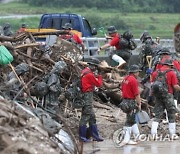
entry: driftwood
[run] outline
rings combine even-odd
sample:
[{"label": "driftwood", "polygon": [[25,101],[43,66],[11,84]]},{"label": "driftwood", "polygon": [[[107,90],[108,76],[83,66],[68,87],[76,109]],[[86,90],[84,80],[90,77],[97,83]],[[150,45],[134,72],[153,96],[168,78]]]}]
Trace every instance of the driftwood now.
[{"label": "driftwood", "polygon": [[99,108],[110,110],[114,109],[106,105],[102,104],[98,102],[96,102],[92,105],[94,105],[94,107]]},{"label": "driftwood", "polygon": [[[28,44],[23,44],[15,46],[13,49],[18,49],[32,47],[39,47],[41,45],[38,43],[26,43]],[[5,46],[6,46],[6,45],[5,44]]]}]

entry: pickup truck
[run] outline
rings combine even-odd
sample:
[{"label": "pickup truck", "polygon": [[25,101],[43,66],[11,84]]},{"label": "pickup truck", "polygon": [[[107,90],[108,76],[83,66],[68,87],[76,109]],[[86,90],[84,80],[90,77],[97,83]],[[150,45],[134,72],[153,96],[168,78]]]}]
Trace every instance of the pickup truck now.
[{"label": "pickup truck", "polygon": [[97,30],[94,28],[92,29],[88,21],[85,17],[82,16],[77,14],[57,13],[53,13],[51,14],[43,14],[40,20],[39,29],[53,29],[62,30],[62,28],[65,24],[66,23],[71,23],[72,25],[73,30],[77,31],[80,37],[92,37],[92,36],[97,34]]},{"label": "pickup truck", "polygon": [[[87,54],[85,55],[93,55],[96,51],[99,45],[98,43],[97,45],[97,39],[89,40],[87,42],[87,38],[91,38],[92,39],[97,33],[97,32],[96,28],[92,28],[90,24],[87,19],[83,16],[77,14],[67,13],[51,13],[49,14],[44,14],[42,15],[40,20],[39,27],[36,29],[27,29],[24,31],[33,32],[46,32],[60,30],[64,29],[62,28],[65,24],[66,23],[71,23],[73,29],[72,32],[77,34],[84,42],[86,50],[88,50]],[[45,41],[46,37],[47,36],[41,36],[36,39],[39,41]],[[95,46],[95,49],[91,49],[94,48]]]}]

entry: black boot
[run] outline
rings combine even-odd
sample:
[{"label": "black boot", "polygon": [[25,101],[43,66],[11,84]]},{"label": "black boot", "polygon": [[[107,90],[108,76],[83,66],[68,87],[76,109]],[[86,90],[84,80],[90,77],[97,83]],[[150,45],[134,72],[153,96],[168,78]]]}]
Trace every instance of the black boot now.
[{"label": "black boot", "polygon": [[91,136],[92,136],[94,141],[96,141],[100,142],[104,140],[104,139],[100,137],[98,132],[97,125],[95,124],[93,125],[91,125],[90,128],[91,132]]},{"label": "black boot", "polygon": [[83,142],[89,142],[91,141],[87,139],[86,136],[87,132],[87,128],[86,125],[81,126],[79,128],[79,132],[80,140]]}]

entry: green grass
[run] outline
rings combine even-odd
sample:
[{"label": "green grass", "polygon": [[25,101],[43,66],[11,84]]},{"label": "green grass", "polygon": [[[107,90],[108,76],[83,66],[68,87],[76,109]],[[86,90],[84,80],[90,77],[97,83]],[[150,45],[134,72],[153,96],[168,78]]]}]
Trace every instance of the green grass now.
[{"label": "green grass", "polygon": [[[178,14],[161,14],[155,13],[157,14],[147,13],[121,13],[117,10],[99,10],[96,8],[91,9],[83,8],[56,8],[38,7],[34,7],[27,5],[29,4],[24,4],[16,2],[12,2],[14,3],[11,3],[0,5],[0,14],[2,15],[25,14],[33,14],[56,13],[75,13],[80,14],[84,16],[89,20],[93,27],[104,27],[106,28],[111,25],[116,25],[117,27],[123,23],[125,26],[124,28],[120,28],[118,29],[121,34],[126,30],[131,30],[133,33],[135,38],[139,38],[142,32],[145,30],[149,31],[149,32],[153,38],[154,37],[158,36],[161,38],[170,38],[170,40],[173,36],[173,31],[176,24],[180,22],[180,15]],[[39,23],[40,17],[41,16],[36,16],[38,17],[34,17],[18,19],[12,18],[14,19],[0,19],[0,25],[3,25],[3,23],[8,22],[12,24],[13,31],[16,31],[19,27],[21,23],[26,23],[28,24],[30,28],[37,28]],[[103,36],[100,32],[97,36]]]}]

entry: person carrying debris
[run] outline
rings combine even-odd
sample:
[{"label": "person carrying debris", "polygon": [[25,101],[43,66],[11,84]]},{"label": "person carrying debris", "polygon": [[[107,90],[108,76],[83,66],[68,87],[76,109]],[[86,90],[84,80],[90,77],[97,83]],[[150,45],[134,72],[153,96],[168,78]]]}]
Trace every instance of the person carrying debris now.
[{"label": "person carrying debris", "polygon": [[84,53],[85,48],[83,43],[79,36],[76,34],[71,32],[72,28],[72,27],[71,23],[66,23],[62,28],[68,33],[64,35],[59,36],[61,37],[60,38],[68,41],[73,43],[77,45],[80,45],[82,49],[83,53]]},{"label": "person carrying debris", "polygon": [[176,139],[179,137],[176,135],[176,131],[175,114],[177,113],[177,109],[174,102],[173,91],[173,89],[180,91],[180,87],[178,84],[178,80],[176,74],[172,68],[173,64],[172,65],[172,60],[166,60],[163,64],[163,66],[158,70],[152,73],[151,84],[151,95],[153,96],[155,105],[154,109],[155,117],[154,121],[152,122],[151,133],[152,136],[155,140],[157,136],[157,129],[160,121],[165,109],[167,110],[167,112],[169,123],[169,130],[171,140]]},{"label": "person carrying debris", "polygon": [[94,141],[103,141],[103,140],[99,135],[96,123],[96,118],[95,114],[93,110],[93,91],[95,90],[95,86],[97,87],[101,87],[102,85],[102,76],[98,74],[96,75],[95,76],[95,71],[97,71],[97,68],[100,62],[99,60],[95,58],[91,58],[88,62],[89,66],[82,70],[81,74],[87,73],[81,78],[81,90],[83,94],[82,100],[85,102],[83,107],[82,108],[82,113],[79,125],[79,132],[80,140],[84,142],[89,142],[90,140],[86,138],[87,134],[87,126],[85,125],[89,124],[89,128],[91,136],[92,136]]},{"label": "person carrying debris", "polygon": [[116,30],[115,26],[110,26],[107,30],[110,37],[112,38],[110,42],[100,47],[97,51],[100,52],[100,50],[103,50],[108,48],[112,46],[113,46],[117,49],[114,51],[113,50],[112,56],[111,54],[113,60],[119,63],[119,68],[122,65],[124,65],[129,62],[129,61],[131,54],[130,50],[132,50],[136,48],[136,46],[134,42],[132,40],[133,36],[130,31],[126,31],[121,37],[119,33],[118,35],[117,28]]},{"label": "person carrying debris", "polygon": [[131,65],[128,72],[129,72],[129,75],[126,76],[122,82],[121,88],[122,92],[123,101],[121,102],[119,106],[126,115],[126,120],[125,125],[123,129],[125,133],[124,139],[123,140],[119,145],[119,146],[123,146],[127,144],[137,144],[137,142],[130,140],[131,135],[131,131],[134,134],[136,139],[137,139],[140,134],[139,131],[138,125],[136,124],[135,115],[137,111],[138,110],[136,109],[141,110],[141,104],[140,93],[138,88],[138,84],[137,77],[139,76],[139,72],[141,71],[137,65]]}]

